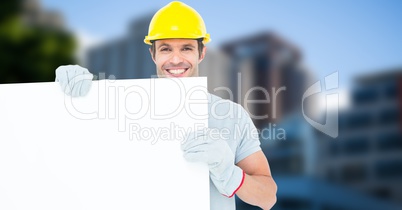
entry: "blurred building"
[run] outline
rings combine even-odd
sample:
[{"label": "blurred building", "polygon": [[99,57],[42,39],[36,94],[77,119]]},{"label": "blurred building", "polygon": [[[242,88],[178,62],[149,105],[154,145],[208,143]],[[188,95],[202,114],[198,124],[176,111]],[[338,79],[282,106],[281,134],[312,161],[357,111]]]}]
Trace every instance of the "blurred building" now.
[{"label": "blurred building", "polygon": [[152,15],[148,15],[135,20],[130,24],[128,34],[124,37],[89,49],[87,56],[87,68],[96,75],[99,76],[100,73],[105,74],[106,78],[127,79],[149,78],[155,75],[155,71],[156,69],[149,52],[149,46],[143,42],[144,38],[148,31],[148,28]]},{"label": "blurred building", "polygon": [[229,99],[233,97],[231,97],[232,90],[229,88],[231,84],[231,75],[232,73],[230,68],[230,59],[227,54],[226,54],[221,50],[208,47],[204,60],[200,63],[199,68],[199,76],[207,77],[208,85],[208,91],[223,98]]},{"label": "blurred building", "polygon": [[[294,113],[284,119],[275,126],[286,130],[286,139],[277,139],[275,136],[261,137],[261,146],[264,153],[268,158],[272,174],[278,186],[277,203],[272,210],[297,210],[301,209],[316,210],[352,210],[369,209],[374,210],[381,209],[396,210],[402,207],[391,202],[388,202],[376,196],[363,193],[346,183],[337,183],[332,181],[327,177],[321,175],[324,170],[328,170],[326,174],[330,175],[334,172],[323,168],[334,162],[327,155],[328,150],[324,150],[325,145],[339,140],[328,137],[323,137],[324,134],[317,139],[317,135],[321,135],[321,132],[315,130],[306,122],[301,113]],[[260,209],[246,204],[238,199],[237,204],[239,210],[243,210]],[[344,163],[347,163],[349,159],[343,156]],[[271,133],[276,131],[271,129]]]},{"label": "blurred building", "polygon": [[[288,114],[301,108],[301,101],[304,90],[311,84],[313,77],[311,73],[306,69],[302,65],[301,53],[298,48],[283,39],[279,36],[271,32],[265,32],[236,40],[226,43],[222,46],[223,51],[227,54],[230,59],[230,65],[228,66],[230,73],[225,75],[229,89],[233,91],[233,100],[242,105],[249,113],[257,128],[261,129],[272,122],[277,122]],[[215,73],[210,76],[215,76]]]},{"label": "blurred building", "polygon": [[[270,163],[272,173],[278,185],[278,201],[273,209],[374,209],[402,209],[402,194],[401,190],[402,176],[402,132],[401,128],[402,76],[402,69],[398,70],[384,71],[375,75],[365,75],[356,79],[353,90],[351,108],[340,113],[339,124],[339,137],[334,139],[318,131],[313,130],[300,113],[295,112],[278,123],[276,127],[280,127],[286,130],[286,140],[272,138],[261,138],[262,148]],[[257,209],[238,201],[239,209]]]},{"label": "blurred building", "polygon": [[339,122],[340,134],[336,140],[327,139],[325,136],[321,136],[320,147],[321,149],[319,170],[320,176],[329,181],[335,183],[348,186],[361,192],[389,201],[402,204],[402,110],[402,69],[395,69],[397,70],[382,71],[374,75],[365,75],[356,79],[352,97],[352,104],[351,108],[341,113]]},{"label": "blurred building", "polygon": [[55,11],[44,10],[41,6],[40,0],[21,0],[22,6],[22,8],[21,15],[24,23],[29,26],[37,26],[49,28],[54,29],[63,29],[65,24],[61,14]]},{"label": "blurred building", "polygon": [[[272,172],[279,188],[278,195],[278,204],[272,209],[401,209],[402,194],[401,190],[402,176],[402,132],[401,128],[402,76],[402,69],[383,71],[375,75],[365,75],[356,79],[353,90],[351,107],[341,112],[339,118],[339,137],[334,139],[314,129],[306,122],[301,113],[296,112],[280,121],[277,126],[286,130],[286,140],[280,140],[273,138],[261,138],[263,150],[269,160]],[[253,209],[243,203],[237,202],[242,209]]]}]

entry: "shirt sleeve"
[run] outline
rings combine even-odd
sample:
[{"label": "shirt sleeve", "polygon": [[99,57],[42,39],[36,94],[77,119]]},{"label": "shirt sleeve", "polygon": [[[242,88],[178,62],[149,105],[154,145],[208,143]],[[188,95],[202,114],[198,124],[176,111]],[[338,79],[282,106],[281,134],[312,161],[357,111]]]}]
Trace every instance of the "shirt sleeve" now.
[{"label": "shirt sleeve", "polygon": [[238,140],[238,145],[235,156],[235,162],[236,164],[245,158],[254,153],[261,150],[259,137],[259,133],[249,115],[244,109],[242,106],[238,105],[239,110],[240,109],[238,118],[238,122],[235,128],[236,129],[235,133],[236,137]]}]

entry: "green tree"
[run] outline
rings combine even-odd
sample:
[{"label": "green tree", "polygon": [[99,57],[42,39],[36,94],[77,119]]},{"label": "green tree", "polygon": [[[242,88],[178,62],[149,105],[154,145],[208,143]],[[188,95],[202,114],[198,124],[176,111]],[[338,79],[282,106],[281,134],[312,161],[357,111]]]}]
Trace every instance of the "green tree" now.
[{"label": "green tree", "polygon": [[37,25],[27,25],[22,21],[21,8],[21,1],[8,1],[0,2],[1,13],[0,18],[0,83],[44,82],[49,81],[54,81],[55,76],[54,71],[58,66],[68,64],[75,63],[74,54],[77,45],[74,36],[70,33],[64,30]]}]

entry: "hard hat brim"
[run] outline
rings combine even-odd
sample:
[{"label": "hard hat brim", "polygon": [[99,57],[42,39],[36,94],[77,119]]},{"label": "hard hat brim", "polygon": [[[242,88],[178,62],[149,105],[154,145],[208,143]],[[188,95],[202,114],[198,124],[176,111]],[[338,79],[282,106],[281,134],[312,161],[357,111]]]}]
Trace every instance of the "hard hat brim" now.
[{"label": "hard hat brim", "polygon": [[194,40],[203,38],[203,44],[206,44],[211,41],[210,36],[209,34],[205,34],[205,37],[194,36],[180,37],[162,36],[161,35],[157,36],[145,36],[144,43],[150,45],[152,45],[152,42],[157,40],[172,39],[194,39]]}]

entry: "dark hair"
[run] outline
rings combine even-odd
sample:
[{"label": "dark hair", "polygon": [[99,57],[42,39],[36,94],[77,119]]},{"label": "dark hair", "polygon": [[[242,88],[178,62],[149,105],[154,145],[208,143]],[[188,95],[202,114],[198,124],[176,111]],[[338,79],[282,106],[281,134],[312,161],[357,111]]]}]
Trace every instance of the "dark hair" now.
[{"label": "dark hair", "polygon": [[[203,41],[203,38],[198,38],[200,39],[196,39],[197,41],[198,46],[199,58],[201,58],[202,50],[203,52],[204,45],[202,41]],[[155,59],[155,55],[156,51],[154,42],[156,41],[151,41],[152,45],[151,46],[152,55]]]}]

